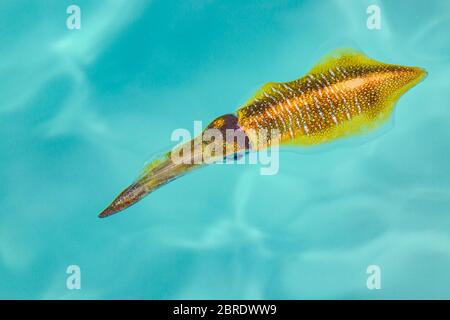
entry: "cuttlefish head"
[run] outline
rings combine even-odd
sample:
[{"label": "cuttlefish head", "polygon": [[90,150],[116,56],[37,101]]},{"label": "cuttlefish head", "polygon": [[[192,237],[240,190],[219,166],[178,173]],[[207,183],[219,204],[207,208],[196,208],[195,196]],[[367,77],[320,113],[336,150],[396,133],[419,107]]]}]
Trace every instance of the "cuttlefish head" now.
[{"label": "cuttlefish head", "polygon": [[217,118],[209,124],[202,134],[189,141],[177,146],[146,166],[136,181],[120,193],[107,208],[100,213],[99,217],[103,218],[116,213],[136,203],[145,196],[154,191],[163,185],[195,169],[220,160],[241,151],[249,150],[249,140],[238,124],[237,117],[231,114],[227,114]]}]

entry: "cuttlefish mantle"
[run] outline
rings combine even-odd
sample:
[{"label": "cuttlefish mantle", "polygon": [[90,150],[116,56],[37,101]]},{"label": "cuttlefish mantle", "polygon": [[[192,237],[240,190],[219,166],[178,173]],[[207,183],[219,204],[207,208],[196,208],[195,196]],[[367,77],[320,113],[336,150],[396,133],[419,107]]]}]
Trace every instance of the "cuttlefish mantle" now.
[{"label": "cuttlefish mantle", "polygon": [[[390,116],[398,99],[407,91],[422,80],[428,74],[421,68],[382,63],[366,56],[362,53],[349,49],[341,49],[333,52],[324,58],[304,76],[296,80],[278,83],[272,82],[265,85],[234,114],[229,114],[218,117],[204,130],[215,129],[220,131],[233,130],[244,139],[229,141],[225,138],[222,143],[224,152],[219,155],[225,157],[245,151],[271,147],[275,143],[281,146],[308,146],[326,143],[343,138],[366,133],[381,126]],[[216,160],[217,155],[206,151],[210,146],[198,137],[191,141],[168,152],[147,166],[136,181],[118,195],[114,200],[99,216],[103,218],[123,210],[163,185],[199,167]],[[260,138],[263,131],[277,131],[279,135],[277,140]],[[184,161],[174,161],[172,156],[175,151]],[[183,155],[186,148],[193,151]]]}]

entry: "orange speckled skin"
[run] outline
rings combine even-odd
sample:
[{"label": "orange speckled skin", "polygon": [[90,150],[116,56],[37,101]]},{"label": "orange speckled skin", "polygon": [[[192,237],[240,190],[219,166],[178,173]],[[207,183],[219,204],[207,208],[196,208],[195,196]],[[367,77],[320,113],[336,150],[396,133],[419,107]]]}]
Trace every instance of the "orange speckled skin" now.
[{"label": "orange speckled skin", "polygon": [[[364,132],[377,127],[384,122],[392,111],[396,101],[403,93],[423,78],[427,73],[420,68],[385,64],[367,58],[361,54],[343,51],[338,57],[326,60],[324,64],[317,66],[306,76],[294,81],[282,83],[270,83],[264,86],[251,101],[238,110],[238,121],[244,132],[257,132],[262,129],[277,129],[280,133],[280,143],[307,146],[327,142],[334,139]],[[250,140],[254,145],[257,138],[255,134],[249,134]]]}]

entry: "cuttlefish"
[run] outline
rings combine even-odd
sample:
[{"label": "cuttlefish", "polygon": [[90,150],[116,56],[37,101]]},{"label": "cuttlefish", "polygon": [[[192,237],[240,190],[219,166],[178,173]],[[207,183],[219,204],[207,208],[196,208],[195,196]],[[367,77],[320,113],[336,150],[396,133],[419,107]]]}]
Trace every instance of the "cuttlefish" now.
[{"label": "cuttlefish", "polygon": [[[199,136],[174,148],[146,166],[135,182],[119,194],[107,208],[100,213],[100,217],[107,217],[132,205],[161,186],[194,169],[215,161],[219,158],[232,156],[243,152],[256,151],[274,146],[312,146],[331,142],[338,139],[366,133],[381,126],[390,116],[399,97],[423,79],[427,73],[421,68],[382,63],[366,56],[360,52],[349,49],[339,49],[326,56],[303,77],[289,82],[271,82],[266,84],[234,114],[223,115],[213,120]],[[219,139],[223,152],[211,152],[211,144],[215,143],[201,138],[210,129],[224,133],[231,130],[241,139]],[[266,134],[269,130],[278,132],[275,140]],[[176,153],[178,161],[173,160]]]}]

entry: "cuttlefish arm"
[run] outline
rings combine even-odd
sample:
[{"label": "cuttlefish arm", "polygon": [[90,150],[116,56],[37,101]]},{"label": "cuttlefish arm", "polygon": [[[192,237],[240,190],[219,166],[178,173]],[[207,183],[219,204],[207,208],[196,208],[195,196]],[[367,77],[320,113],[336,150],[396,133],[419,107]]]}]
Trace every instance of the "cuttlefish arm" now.
[{"label": "cuttlefish arm", "polygon": [[[155,160],[145,167],[137,180],[119,194],[108,207],[101,212],[99,217],[103,218],[118,212],[132,205],[150,193],[167,183],[193,170],[235,154],[239,152],[246,151],[250,149],[249,141],[246,135],[240,128],[237,122],[237,116],[230,114],[217,117],[204,131],[201,135],[190,141],[176,147],[172,150],[166,153],[160,158]],[[231,130],[235,135],[229,139],[224,139],[220,141],[210,141],[205,135],[213,129],[217,130],[223,137],[226,137],[226,130]]]},{"label": "cuttlefish arm", "polygon": [[[333,52],[320,61],[304,76],[297,80],[281,83],[269,83],[262,87],[250,100],[237,110],[236,115],[230,114],[219,117],[212,122],[201,135],[167,153],[147,166],[137,180],[116,197],[112,203],[101,213],[99,217],[107,217],[132,205],[148,194],[165,184],[197,168],[242,151],[264,149],[274,144],[300,146],[307,146],[327,143],[342,138],[366,133],[382,125],[390,116],[398,99],[407,91],[422,80],[428,74],[420,67],[410,67],[383,63],[370,58],[359,52],[349,49],[341,49]],[[229,129],[244,138],[212,142],[204,139],[205,134],[212,128],[223,133]],[[277,139],[267,139],[267,131],[277,131]],[[223,151],[218,153],[210,152],[212,146]]]}]

